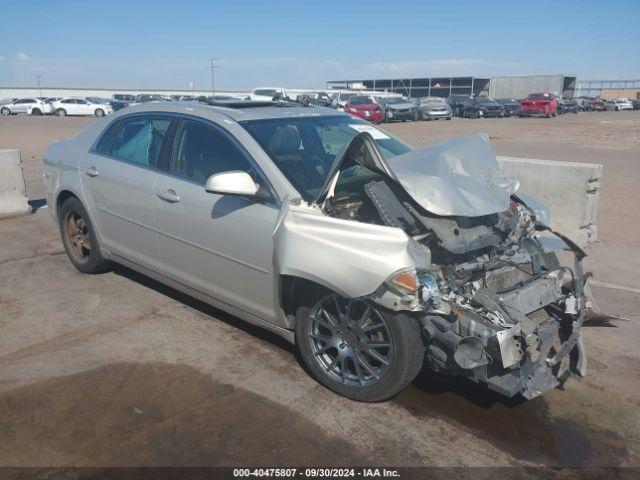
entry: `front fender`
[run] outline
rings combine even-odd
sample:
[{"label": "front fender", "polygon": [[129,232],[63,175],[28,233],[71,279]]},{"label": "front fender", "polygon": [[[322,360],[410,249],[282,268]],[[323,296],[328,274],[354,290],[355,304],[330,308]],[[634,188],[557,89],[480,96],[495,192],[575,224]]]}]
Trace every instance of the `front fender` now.
[{"label": "front fender", "polygon": [[273,235],[274,241],[274,280],[283,275],[290,275],[313,281],[326,287],[344,297],[353,298],[372,294],[393,273],[400,269],[413,267],[430,268],[430,255],[416,246],[414,242],[402,229],[333,218],[314,208],[290,206],[285,200]]}]

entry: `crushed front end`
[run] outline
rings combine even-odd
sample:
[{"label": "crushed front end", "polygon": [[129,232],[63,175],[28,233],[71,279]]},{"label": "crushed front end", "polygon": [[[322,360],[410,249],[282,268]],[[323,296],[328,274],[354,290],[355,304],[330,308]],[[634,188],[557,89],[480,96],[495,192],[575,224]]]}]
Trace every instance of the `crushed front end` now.
[{"label": "crushed front end", "polygon": [[[409,313],[421,323],[427,367],[439,373],[462,376],[487,385],[490,389],[510,397],[520,394],[529,400],[561,384],[573,374],[583,376],[586,371],[586,359],[580,336],[585,310],[585,278],[581,264],[585,253],[569,239],[546,226],[546,215],[532,199],[513,193],[518,185],[494,190],[494,195],[483,193],[480,183],[494,185],[505,180],[493,172],[484,180],[478,178],[485,169],[497,168],[491,151],[482,153],[486,139],[473,139],[447,146],[434,153],[416,151],[398,158],[389,175],[370,160],[360,160],[342,180],[335,183],[322,208],[330,216],[402,229],[411,239],[411,250],[429,258],[428,267],[404,267],[393,274],[368,298],[388,310]],[[464,161],[470,148],[474,153],[469,162]],[[428,173],[429,168],[437,170],[438,176]]]},{"label": "crushed front end", "polygon": [[[538,236],[550,232],[538,223],[525,205],[514,200],[509,210],[493,226],[488,218],[483,226],[470,227],[483,230],[480,236],[497,234],[498,239],[471,256],[465,250],[455,254],[432,249],[432,268],[428,271],[416,271],[419,287],[413,295],[414,305],[419,306],[428,366],[434,371],[464,376],[474,381],[486,383],[489,388],[509,397],[520,394],[527,398],[533,398],[561,384],[572,374],[584,375],[586,363],[580,338],[585,302],[583,293],[584,279],[581,267],[582,251],[568,240],[569,255],[545,251]],[[470,235],[469,227],[460,226],[459,219],[447,219],[454,232],[457,228],[458,236]]]}]

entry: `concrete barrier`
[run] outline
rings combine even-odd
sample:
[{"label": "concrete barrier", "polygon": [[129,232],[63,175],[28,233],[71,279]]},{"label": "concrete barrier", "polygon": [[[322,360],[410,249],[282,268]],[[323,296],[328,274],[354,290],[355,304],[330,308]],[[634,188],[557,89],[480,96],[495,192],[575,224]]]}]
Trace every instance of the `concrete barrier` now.
[{"label": "concrete barrier", "polygon": [[27,214],[31,212],[31,207],[29,206],[25,183],[19,150],[10,149],[8,150],[0,150],[0,219]]},{"label": "concrete barrier", "polygon": [[501,168],[507,173],[519,179],[521,185],[519,191],[532,197],[549,208],[552,228],[564,234],[583,247],[595,241],[597,237],[597,210],[600,182],[603,172],[603,166],[599,164],[592,164],[508,157],[497,157]]}]

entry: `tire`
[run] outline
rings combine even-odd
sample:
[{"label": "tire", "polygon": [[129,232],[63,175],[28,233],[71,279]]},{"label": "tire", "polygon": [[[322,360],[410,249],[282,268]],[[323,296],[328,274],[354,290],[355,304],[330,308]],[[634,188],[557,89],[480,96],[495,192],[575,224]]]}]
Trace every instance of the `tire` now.
[{"label": "tire", "polygon": [[453,118],[451,117],[447,117],[446,120],[449,121]]},{"label": "tire", "polygon": [[418,111],[415,111],[414,114],[413,121],[418,121],[420,119],[420,115]]},{"label": "tire", "polygon": [[99,108],[95,110],[95,116],[98,117],[103,117],[105,114],[104,110]]},{"label": "tire", "polygon": [[56,115],[60,117],[65,117],[67,114],[66,110],[62,109],[59,109],[56,111]]},{"label": "tire", "polygon": [[88,215],[81,202],[75,196],[63,201],[58,213],[58,219],[60,231],[64,247],[70,262],[81,272],[89,274],[101,273],[110,269],[110,263],[101,254],[96,235]]},{"label": "tire", "polygon": [[7,107],[2,107],[4,108],[0,109],[0,114],[7,116],[11,115],[11,112],[9,108]]},{"label": "tire", "polygon": [[[415,378],[422,368],[424,356],[424,347],[418,321],[407,315],[389,313],[370,303],[360,300],[349,301],[332,292],[321,294],[317,292],[308,294],[296,311],[295,339],[302,358],[314,378],[321,384],[331,390],[350,399],[366,402],[384,401],[394,396],[402,390]],[[375,342],[378,347],[365,347]],[[363,333],[362,328],[370,330]],[[384,360],[386,364],[376,358]]]},{"label": "tire", "polygon": [[43,114],[41,110],[39,109],[33,109],[31,113],[31,115],[38,116],[42,116]]}]

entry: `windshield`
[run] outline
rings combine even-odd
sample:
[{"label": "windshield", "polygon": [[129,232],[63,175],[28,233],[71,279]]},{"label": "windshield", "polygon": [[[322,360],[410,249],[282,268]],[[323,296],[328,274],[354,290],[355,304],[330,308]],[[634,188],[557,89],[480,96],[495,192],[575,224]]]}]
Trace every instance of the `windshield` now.
[{"label": "windshield", "polygon": [[439,97],[427,97],[420,100],[421,105],[422,104],[441,104],[445,103],[445,100]]},{"label": "windshield", "polygon": [[374,100],[370,97],[359,97],[355,96],[350,99],[349,103],[352,105],[366,105],[375,104]]},{"label": "windshield", "polygon": [[333,163],[342,150],[357,133],[364,132],[371,133],[385,158],[391,158],[411,150],[407,145],[364,121],[347,115],[334,116],[256,120],[239,122],[261,146],[306,201],[311,202],[317,197],[329,174]]},{"label": "windshield", "polygon": [[477,103],[478,102],[480,104],[494,104],[497,103],[493,100],[489,99],[478,99]]},{"label": "windshield", "polygon": [[529,100],[550,100],[552,99],[551,95],[547,94],[531,94],[526,98]]},{"label": "windshield", "polygon": [[394,98],[389,98],[385,99],[385,103],[390,104],[400,104],[409,102],[410,101],[404,98],[392,97]]}]

